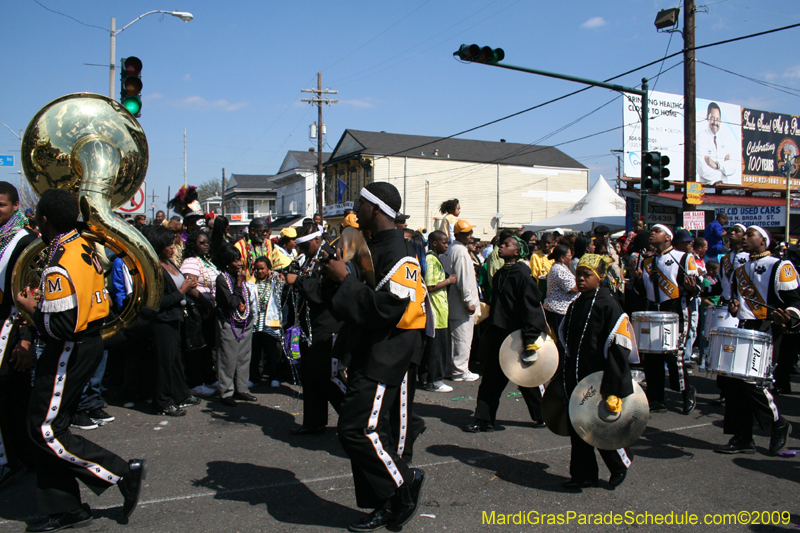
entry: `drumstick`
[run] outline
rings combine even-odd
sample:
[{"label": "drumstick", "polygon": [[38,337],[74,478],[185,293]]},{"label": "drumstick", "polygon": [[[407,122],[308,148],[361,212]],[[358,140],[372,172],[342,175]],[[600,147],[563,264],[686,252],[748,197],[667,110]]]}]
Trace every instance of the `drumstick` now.
[{"label": "drumstick", "polygon": [[780,310],[781,309],[771,306],[770,306],[755,299],[749,298],[743,295],[742,294],[742,298],[758,305],[774,311]]}]

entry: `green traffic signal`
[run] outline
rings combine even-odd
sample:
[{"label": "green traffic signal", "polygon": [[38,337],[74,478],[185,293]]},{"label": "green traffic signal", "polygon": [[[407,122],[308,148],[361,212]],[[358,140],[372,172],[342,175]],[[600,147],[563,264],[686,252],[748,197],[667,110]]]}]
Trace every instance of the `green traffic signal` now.
[{"label": "green traffic signal", "polygon": [[121,59],[122,67],[120,75],[121,83],[120,101],[126,109],[132,113],[137,118],[141,116],[142,101],[141,97],[141,93],[143,85],[141,79],[142,63],[140,59],[134,56]]}]

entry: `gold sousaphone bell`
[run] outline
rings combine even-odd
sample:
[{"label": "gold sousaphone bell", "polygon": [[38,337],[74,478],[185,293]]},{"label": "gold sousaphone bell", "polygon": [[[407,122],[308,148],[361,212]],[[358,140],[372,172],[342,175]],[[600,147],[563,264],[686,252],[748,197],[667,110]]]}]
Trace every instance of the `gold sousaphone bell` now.
[{"label": "gold sousaphone bell", "polygon": [[[158,309],[163,293],[163,279],[158,257],[150,244],[140,233],[114,214],[113,210],[125,204],[139,188],[144,180],[149,160],[147,141],[143,130],[133,115],[118,102],[99,94],[79,93],[60,97],[42,108],[31,121],[22,140],[22,167],[33,190],[40,196],[45,190],[56,187],[66,189],[78,198],[81,218],[85,225],[81,230],[82,236],[91,242],[110,248],[125,262],[133,281],[133,292],[121,315],[103,326],[102,335],[106,339],[134,321],[139,310],[145,306]],[[15,295],[27,287],[38,288],[47,257],[48,246],[39,238],[21,254],[12,273],[12,289]],[[31,317],[22,316],[32,323]]]},{"label": "gold sousaphone bell", "polygon": [[522,360],[526,353],[521,330],[516,330],[506,337],[500,348],[499,357],[501,368],[510,381],[519,386],[530,388],[539,386],[544,384],[552,378],[558,369],[559,358],[556,344],[548,334],[543,333],[536,343],[539,347],[537,351],[538,357],[536,361],[528,363]]}]

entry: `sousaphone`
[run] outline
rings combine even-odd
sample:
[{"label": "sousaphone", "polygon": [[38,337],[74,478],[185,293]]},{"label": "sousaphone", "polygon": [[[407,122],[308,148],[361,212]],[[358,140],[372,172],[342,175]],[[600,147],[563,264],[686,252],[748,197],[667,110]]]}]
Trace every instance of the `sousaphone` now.
[{"label": "sousaphone", "polygon": [[[133,281],[133,292],[128,303],[119,316],[102,328],[103,338],[108,338],[134,321],[139,310],[145,306],[158,309],[163,293],[163,279],[158,257],[149,242],[136,230],[114,214],[113,210],[125,204],[139,188],[144,180],[149,160],[147,141],[143,130],[133,115],[118,102],[99,94],[79,93],[60,97],[42,108],[32,119],[22,140],[22,167],[33,190],[40,195],[47,189],[58,187],[69,191],[78,198],[81,218],[86,227],[80,227],[83,238],[112,250],[125,262]],[[12,289],[15,295],[27,287],[38,288],[47,257],[48,246],[39,238],[25,249],[18,259],[12,274]],[[31,323],[31,317],[21,313]]]}]

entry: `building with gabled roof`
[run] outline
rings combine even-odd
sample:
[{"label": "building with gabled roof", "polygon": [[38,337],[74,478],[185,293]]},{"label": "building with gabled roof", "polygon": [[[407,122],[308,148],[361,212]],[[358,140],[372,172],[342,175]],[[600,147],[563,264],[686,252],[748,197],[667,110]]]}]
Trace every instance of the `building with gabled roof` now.
[{"label": "building with gabled roof", "polygon": [[248,225],[252,219],[268,217],[272,218],[276,217],[276,210],[277,192],[270,182],[271,175],[260,175],[232,174],[227,182],[223,193],[224,209],[225,214],[234,229],[240,229]]},{"label": "building with gabled roof", "polygon": [[409,227],[432,230],[440,218],[439,205],[447,199],[458,198],[462,207],[461,217],[476,226],[475,237],[490,238],[502,227],[519,227],[526,223],[552,216],[571,206],[587,193],[589,181],[588,168],[555,147],[499,142],[363,131],[346,129],[325,165],[325,217],[335,229],[345,208],[350,207],[364,185],[373,181],[388,181],[397,187],[403,198],[402,212],[410,216]]},{"label": "building with gabled roof", "polygon": [[[273,228],[278,229],[288,226],[298,226],[304,218],[312,218],[314,213],[318,212],[316,190],[318,157],[318,153],[312,149],[308,151],[288,151],[277,174],[269,178],[271,186],[275,188],[277,195],[276,211],[278,218],[273,221]],[[330,154],[323,152],[323,161],[327,160]]]}]

